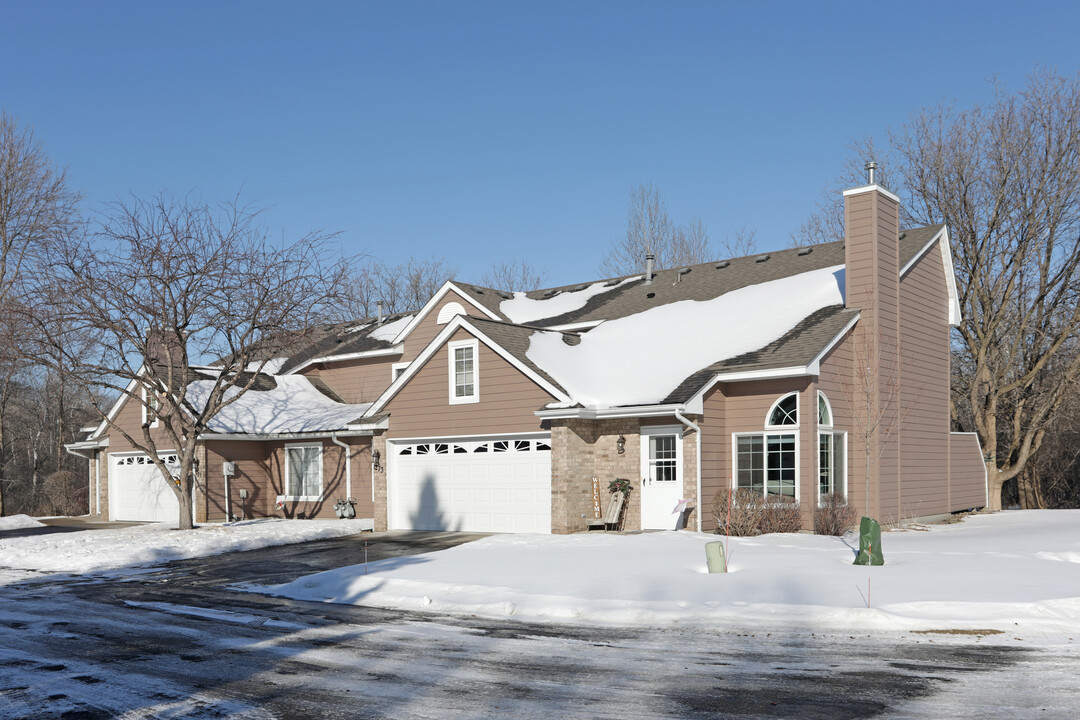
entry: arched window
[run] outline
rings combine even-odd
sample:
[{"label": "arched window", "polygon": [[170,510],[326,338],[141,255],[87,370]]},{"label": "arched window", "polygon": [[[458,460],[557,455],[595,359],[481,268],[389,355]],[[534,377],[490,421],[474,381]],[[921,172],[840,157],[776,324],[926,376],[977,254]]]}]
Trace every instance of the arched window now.
[{"label": "arched window", "polygon": [[767,426],[773,427],[798,425],[798,393],[791,393],[780,398],[772,407],[768,415]]},{"label": "arched window", "polygon": [[829,495],[838,494],[846,498],[846,479],[847,453],[846,432],[836,432],[833,427],[835,421],[831,406],[825,394],[819,391],[818,396],[818,499],[819,505]]},{"label": "arched window", "polygon": [[819,426],[830,427],[833,425],[833,420],[831,407],[824,393],[818,391],[818,422]]}]

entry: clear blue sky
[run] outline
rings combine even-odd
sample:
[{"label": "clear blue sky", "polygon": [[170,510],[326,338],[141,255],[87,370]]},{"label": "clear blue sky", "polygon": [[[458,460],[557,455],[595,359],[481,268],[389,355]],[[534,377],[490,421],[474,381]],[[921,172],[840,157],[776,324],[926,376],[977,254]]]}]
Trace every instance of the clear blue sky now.
[{"label": "clear blue sky", "polygon": [[266,208],[265,223],[290,238],[320,227],[338,232],[346,253],[367,251],[390,262],[434,256],[446,258],[463,280],[477,279],[493,260],[523,257],[547,272],[550,285],[594,279],[601,256],[624,229],[628,191],[636,184],[650,181],[661,190],[676,221],[701,216],[714,238],[742,226],[756,229],[762,247],[782,247],[841,168],[852,139],[899,126],[913,109],[948,101],[965,106],[987,100],[994,76],[1016,90],[1040,63],[1071,75],[1080,68],[1080,2],[740,2],[734,3],[516,2],[0,2],[0,105],[34,130],[93,208],[126,195],[193,191],[208,200],[230,197],[242,188],[244,199]]}]

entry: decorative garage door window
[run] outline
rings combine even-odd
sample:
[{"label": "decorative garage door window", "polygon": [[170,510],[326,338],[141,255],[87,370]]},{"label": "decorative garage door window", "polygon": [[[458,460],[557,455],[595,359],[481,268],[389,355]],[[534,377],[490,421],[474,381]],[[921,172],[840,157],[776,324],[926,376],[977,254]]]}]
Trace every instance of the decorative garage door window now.
[{"label": "decorative garage door window", "polygon": [[[142,455],[130,456],[119,458],[117,464],[119,466],[144,465],[152,465],[153,463],[149,456]],[[167,464],[175,464],[179,461],[176,455],[161,456],[163,461]]]},{"label": "decorative garage door window", "polygon": [[402,445],[398,451],[398,456],[464,454],[471,453],[525,453],[543,451],[550,451],[550,443],[545,440],[498,440],[496,441],[449,443],[418,443]]}]

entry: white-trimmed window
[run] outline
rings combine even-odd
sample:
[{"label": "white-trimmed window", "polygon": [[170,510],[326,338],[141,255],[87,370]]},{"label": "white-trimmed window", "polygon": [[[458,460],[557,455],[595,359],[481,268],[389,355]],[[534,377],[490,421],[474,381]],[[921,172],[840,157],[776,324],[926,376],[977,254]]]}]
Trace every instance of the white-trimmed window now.
[{"label": "white-trimmed window", "polygon": [[156,393],[148,391],[145,385],[142,389],[142,424],[147,425],[151,428],[157,428],[159,424],[160,399]]},{"label": "white-trimmed window", "polygon": [[392,382],[397,380],[407,369],[411,363],[409,362],[400,362],[391,364],[392,376]]},{"label": "white-trimmed window", "polygon": [[287,500],[314,501],[321,500],[322,492],[322,445],[318,443],[298,443],[285,445],[285,493]]},{"label": "white-trimmed window", "polygon": [[478,341],[474,340],[448,342],[449,360],[449,404],[475,403],[479,401],[478,374]]},{"label": "white-trimmed window", "polygon": [[799,500],[799,449],[798,445],[799,407],[799,393],[790,393],[779,398],[770,408],[766,416],[765,431],[758,433],[737,433],[732,435],[734,466],[733,480],[736,489],[746,489],[759,493],[764,497],[784,497]]},{"label": "white-trimmed window", "polygon": [[819,504],[829,494],[838,493],[846,497],[847,485],[847,433],[835,431],[833,427],[833,415],[830,403],[824,393],[818,391],[818,500]]}]

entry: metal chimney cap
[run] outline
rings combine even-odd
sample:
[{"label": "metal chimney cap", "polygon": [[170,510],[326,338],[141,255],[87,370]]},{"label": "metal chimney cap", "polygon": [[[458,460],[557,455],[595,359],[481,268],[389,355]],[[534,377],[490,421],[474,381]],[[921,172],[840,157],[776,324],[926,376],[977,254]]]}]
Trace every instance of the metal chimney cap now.
[{"label": "metal chimney cap", "polygon": [[868,184],[872,185],[876,184],[876,171],[878,166],[875,161],[868,161],[865,166],[865,168],[868,174]]}]

